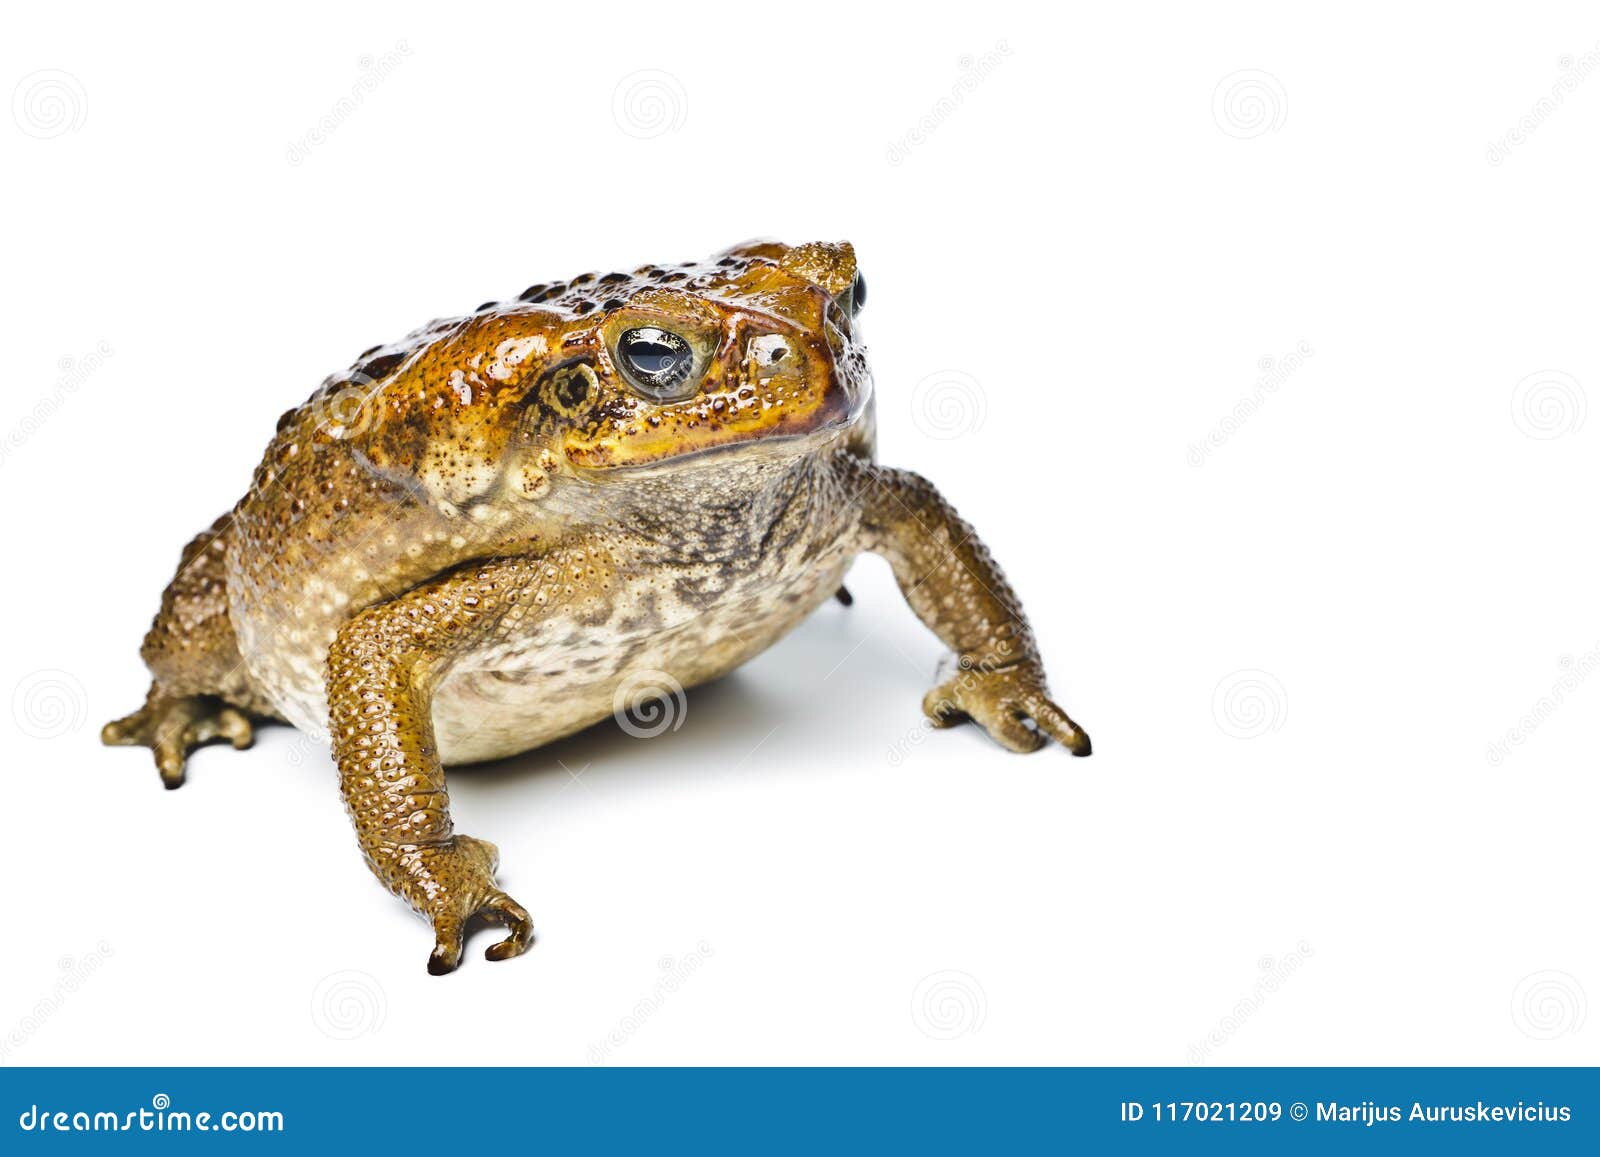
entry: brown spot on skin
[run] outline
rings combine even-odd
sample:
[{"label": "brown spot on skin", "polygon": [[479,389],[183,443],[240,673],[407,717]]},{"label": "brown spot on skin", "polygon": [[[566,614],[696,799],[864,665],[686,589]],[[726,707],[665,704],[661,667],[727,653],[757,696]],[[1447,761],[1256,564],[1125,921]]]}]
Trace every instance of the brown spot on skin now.
[{"label": "brown spot on skin", "polygon": [[407,355],[404,350],[363,360],[354,368],[356,374],[375,381],[387,376],[404,361]]},{"label": "brown spot on skin", "polygon": [[548,474],[531,466],[524,466],[519,475],[519,486],[524,497],[531,500],[535,500],[545,495],[550,490],[550,480]]}]

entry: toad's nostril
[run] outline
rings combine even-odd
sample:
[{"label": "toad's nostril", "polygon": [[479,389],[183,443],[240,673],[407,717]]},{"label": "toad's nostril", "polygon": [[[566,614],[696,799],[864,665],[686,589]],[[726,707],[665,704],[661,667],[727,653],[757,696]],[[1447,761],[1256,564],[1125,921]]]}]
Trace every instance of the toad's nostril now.
[{"label": "toad's nostril", "polygon": [[770,368],[776,366],[792,352],[789,342],[782,335],[768,334],[754,338],[749,345],[750,358],[754,365],[761,368]]}]

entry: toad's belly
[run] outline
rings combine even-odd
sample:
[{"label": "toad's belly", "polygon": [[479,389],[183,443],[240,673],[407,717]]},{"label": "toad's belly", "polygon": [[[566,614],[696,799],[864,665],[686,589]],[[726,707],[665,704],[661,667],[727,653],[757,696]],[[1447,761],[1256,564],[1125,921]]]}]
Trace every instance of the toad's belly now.
[{"label": "toad's belly", "polygon": [[442,763],[457,764],[500,758],[537,747],[622,712],[625,705],[640,707],[625,725],[649,732],[668,726],[682,709],[681,690],[725,675],[779,640],[836,591],[851,560],[843,551],[833,551],[796,575],[760,590],[720,600],[691,617],[656,631],[622,634],[603,627],[575,627],[553,644],[550,631],[531,641],[515,641],[461,658],[436,690],[433,701],[435,738]]}]

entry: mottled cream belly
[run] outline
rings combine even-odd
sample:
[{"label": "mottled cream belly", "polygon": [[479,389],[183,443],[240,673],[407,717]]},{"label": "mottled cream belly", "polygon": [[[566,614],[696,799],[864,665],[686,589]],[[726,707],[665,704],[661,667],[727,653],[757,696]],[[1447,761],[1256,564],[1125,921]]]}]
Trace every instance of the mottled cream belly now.
[{"label": "mottled cream belly", "polygon": [[[623,703],[655,699],[657,709],[677,711],[677,691],[718,678],[748,661],[787,634],[837,590],[853,556],[844,550],[832,550],[798,572],[756,590],[735,592],[659,630],[629,634],[557,621],[543,623],[531,638],[504,643],[459,659],[434,693],[433,712],[436,742],[442,763],[459,764],[500,758],[529,750],[619,714]],[[629,592],[623,591],[618,605],[629,602]]]}]

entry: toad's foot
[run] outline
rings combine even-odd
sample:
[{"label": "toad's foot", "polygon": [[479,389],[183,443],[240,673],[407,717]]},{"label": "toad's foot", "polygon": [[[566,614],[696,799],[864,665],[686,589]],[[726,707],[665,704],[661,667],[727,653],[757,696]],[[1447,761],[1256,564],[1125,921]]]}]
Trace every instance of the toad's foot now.
[{"label": "toad's foot", "polygon": [[185,780],[185,765],[188,754],[201,745],[218,740],[228,740],[236,750],[246,748],[253,742],[254,730],[250,718],[242,711],[213,696],[170,697],[152,690],[144,707],[127,717],[106,724],[100,735],[106,745],[141,745],[151,748],[163,783],[169,789],[181,787]]},{"label": "toad's foot", "polygon": [[1049,698],[1042,672],[1031,664],[1018,664],[989,670],[963,656],[957,671],[924,697],[923,711],[936,727],[947,727],[969,718],[979,723],[993,739],[1013,751],[1034,752],[1052,737],[1076,756],[1089,756],[1092,750],[1089,736]]},{"label": "toad's foot", "polygon": [[509,935],[486,949],[485,958],[496,962],[522,955],[532,942],[533,926],[529,912],[498,887],[494,877],[499,852],[492,843],[466,836],[454,836],[445,844],[398,847],[395,866],[401,874],[400,894],[431,922],[437,940],[428,962],[428,973],[439,976],[453,971],[460,965],[467,926],[475,919],[508,927]]}]

